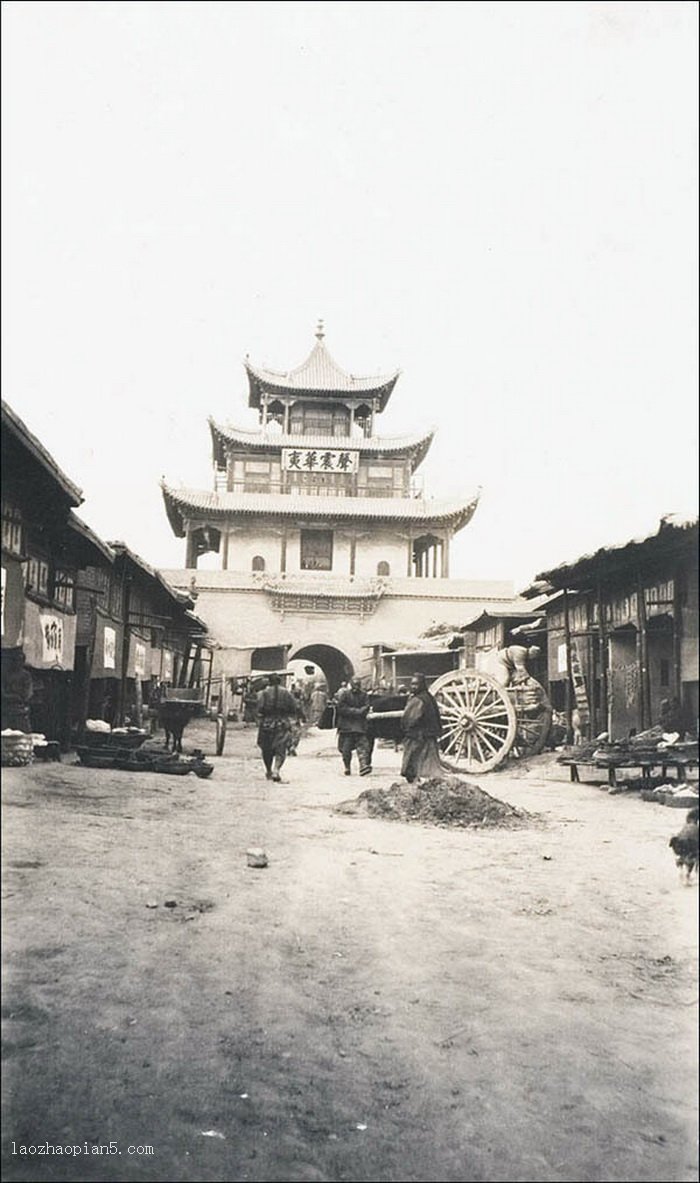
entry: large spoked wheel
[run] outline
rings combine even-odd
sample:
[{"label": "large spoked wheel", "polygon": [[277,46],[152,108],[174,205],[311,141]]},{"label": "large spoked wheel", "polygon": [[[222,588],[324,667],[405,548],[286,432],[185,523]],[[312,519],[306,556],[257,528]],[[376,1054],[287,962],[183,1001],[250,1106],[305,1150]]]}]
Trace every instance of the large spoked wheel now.
[{"label": "large spoked wheel", "polygon": [[445,674],[432,683],[430,690],[438,704],[443,725],[439,746],[446,759],[458,766],[459,770],[474,774],[487,772],[498,766],[508,755],[516,738],[518,722],[514,705],[507,690],[486,674],[473,670],[457,670]]},{"label": "large spoked wheel", "polygon": [[542,686],[534,678],[528,678],[525,682],[507,688],[514,705],[517,719],[517,729],[512,754],[521,757],[532,756],[540,753],[546,744],[552,725],[552,706]]}]

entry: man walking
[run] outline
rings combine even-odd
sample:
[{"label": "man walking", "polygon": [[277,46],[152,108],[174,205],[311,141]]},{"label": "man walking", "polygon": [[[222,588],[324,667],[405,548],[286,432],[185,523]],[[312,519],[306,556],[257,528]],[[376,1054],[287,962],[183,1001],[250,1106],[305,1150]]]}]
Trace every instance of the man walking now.
[{"label": "man walking", "polygon": [[286,759],[292,734],[292,724],[297,714],[297,705],[291,693],[280,685],[280,676],[276,673],[269,674],[267,687],[259,693],[257,701],[258,734],[257,743],[261,750],[266,772],[266,778],[277,782],[281,781],[280,771]]},{"label": "man walking", "polygon": [[336,699],[336,712],[338,747],[342,757],[345,776],[351,775],[351,762],[353,749],[358,753],[360,776],[368,775],[371,771],[367,716],[369,711],[369,695],[361,688],[361,680],[357,677],[353,677],[349,687],[343,688],[338,692]]}]

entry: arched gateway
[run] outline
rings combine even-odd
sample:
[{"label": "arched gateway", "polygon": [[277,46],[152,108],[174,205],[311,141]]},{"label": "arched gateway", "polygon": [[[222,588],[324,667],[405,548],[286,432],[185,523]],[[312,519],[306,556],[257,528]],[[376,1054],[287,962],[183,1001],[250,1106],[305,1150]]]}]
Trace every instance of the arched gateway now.
[{"label": "arched gateway", "polygon": [[290,652],[289,660],[306,659],[314,663],[321,668],[326,678],[330,693],[334,694],[340,685],[351,678],[354,672],[353,664],[347,656],[337,648],[324,644],[309,644]]},{"label": "arched gateway", "polygon": [[[176,535],[186,539],[186,570],[167,574],[172,583],[198,593],[197,612],[223,647],[284,646],[292,656],[307,655],[326,671],[331,688],[353,672],[368,673],[367,649],[376,643],[415,637],[436,621],[459,623],[512,597],[512,584],[456,584],[448,578],[451,538],[471,520],[479,494],[442,501],[422,496],[413,476],[428,452],[434,434],[432,430],[391,438],[376,434],[376,423],[393,393],[399,372],[364,378],[342,371],[328,351],[320,323],[313,349],[302,365],[283,373],[245,363],[249,389],[248,404],[260,417],[257,431],[210,422],[215,477],[213,491],[161,487],[169,520]],[[196,569],[200,555],[218,554],[221,569]],[[425,397],[433,403],[437,393],[428,390]]]}]

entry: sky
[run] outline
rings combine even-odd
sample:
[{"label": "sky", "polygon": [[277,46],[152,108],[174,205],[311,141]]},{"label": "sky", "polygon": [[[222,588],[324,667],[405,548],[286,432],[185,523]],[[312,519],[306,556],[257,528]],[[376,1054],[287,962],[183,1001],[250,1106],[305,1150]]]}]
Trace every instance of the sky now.
[{"label": "sky", "polygon": [[513,580],[518,589],[542,570],[602,546],[651,532],[663,515],[697,507],[697,7],[694,3],[409,3],[61,2],[4,0],[3,23],[3,396],[85,493],[80,515],[105,539],[122,539],[151,563],[168,568],[184,565],[184,541],[172,537],[158,482],[212,488],[209,418],[251,427],[243,358],[284,371],[300,363],[313,346],[316,321],[325,318],[327,347],[341,366],[354,374],[403,371],[379,427],[385,435],[439,429],[422,471],[428,494],[448,498],[483,488],[477,514],[452,545],[453,576]]}]

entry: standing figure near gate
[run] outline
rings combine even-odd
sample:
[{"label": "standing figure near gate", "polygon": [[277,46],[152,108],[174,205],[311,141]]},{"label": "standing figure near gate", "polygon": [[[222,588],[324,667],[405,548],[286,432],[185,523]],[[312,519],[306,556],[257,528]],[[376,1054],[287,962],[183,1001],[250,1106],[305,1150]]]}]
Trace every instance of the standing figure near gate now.
[{"label": "standing figure near gate", "polygon": [[261,750],[266,772],[266,778],[277,782],[281,781],[280,771],[286,759],[292,734],[292,725],[297,715],[297,704],[292,694],[280,684],[280,675],[273,673],[269,675],[267,687],[258,694],[257,705],[258,732],[257,743]]},{"label": "standing figure near gate", "polygon": [[425,675],[417,674],[412,677],[410,685],[410,696],[403,713],[402,721],[404,733],[403,756],[401,770],[401,774],[410,784],[420,777],[439,777],[445,772],[439,756],[438,741],[442,731],[442,724],[437,702],[428,690]]},{"label": "standing figure near gate", "polygon": [[370,751],[367,716],[369,711],[369,695],[362,689],[360,677],[353,677],[349,687],[340,688],[336,697],[336,714],[338,746],[344,765],[344,775],[351,776],[351,762],[353,749],[357,751],[360,775],[365,776],[371,772]]},{"label": "standing figure near gate", "polygon": [[310,697],[308,715],[308,720],[311,725],[317,725],[323,714],[327,704],[328,698],[326,683],[322,681],[318,680],[314,686]]}]

